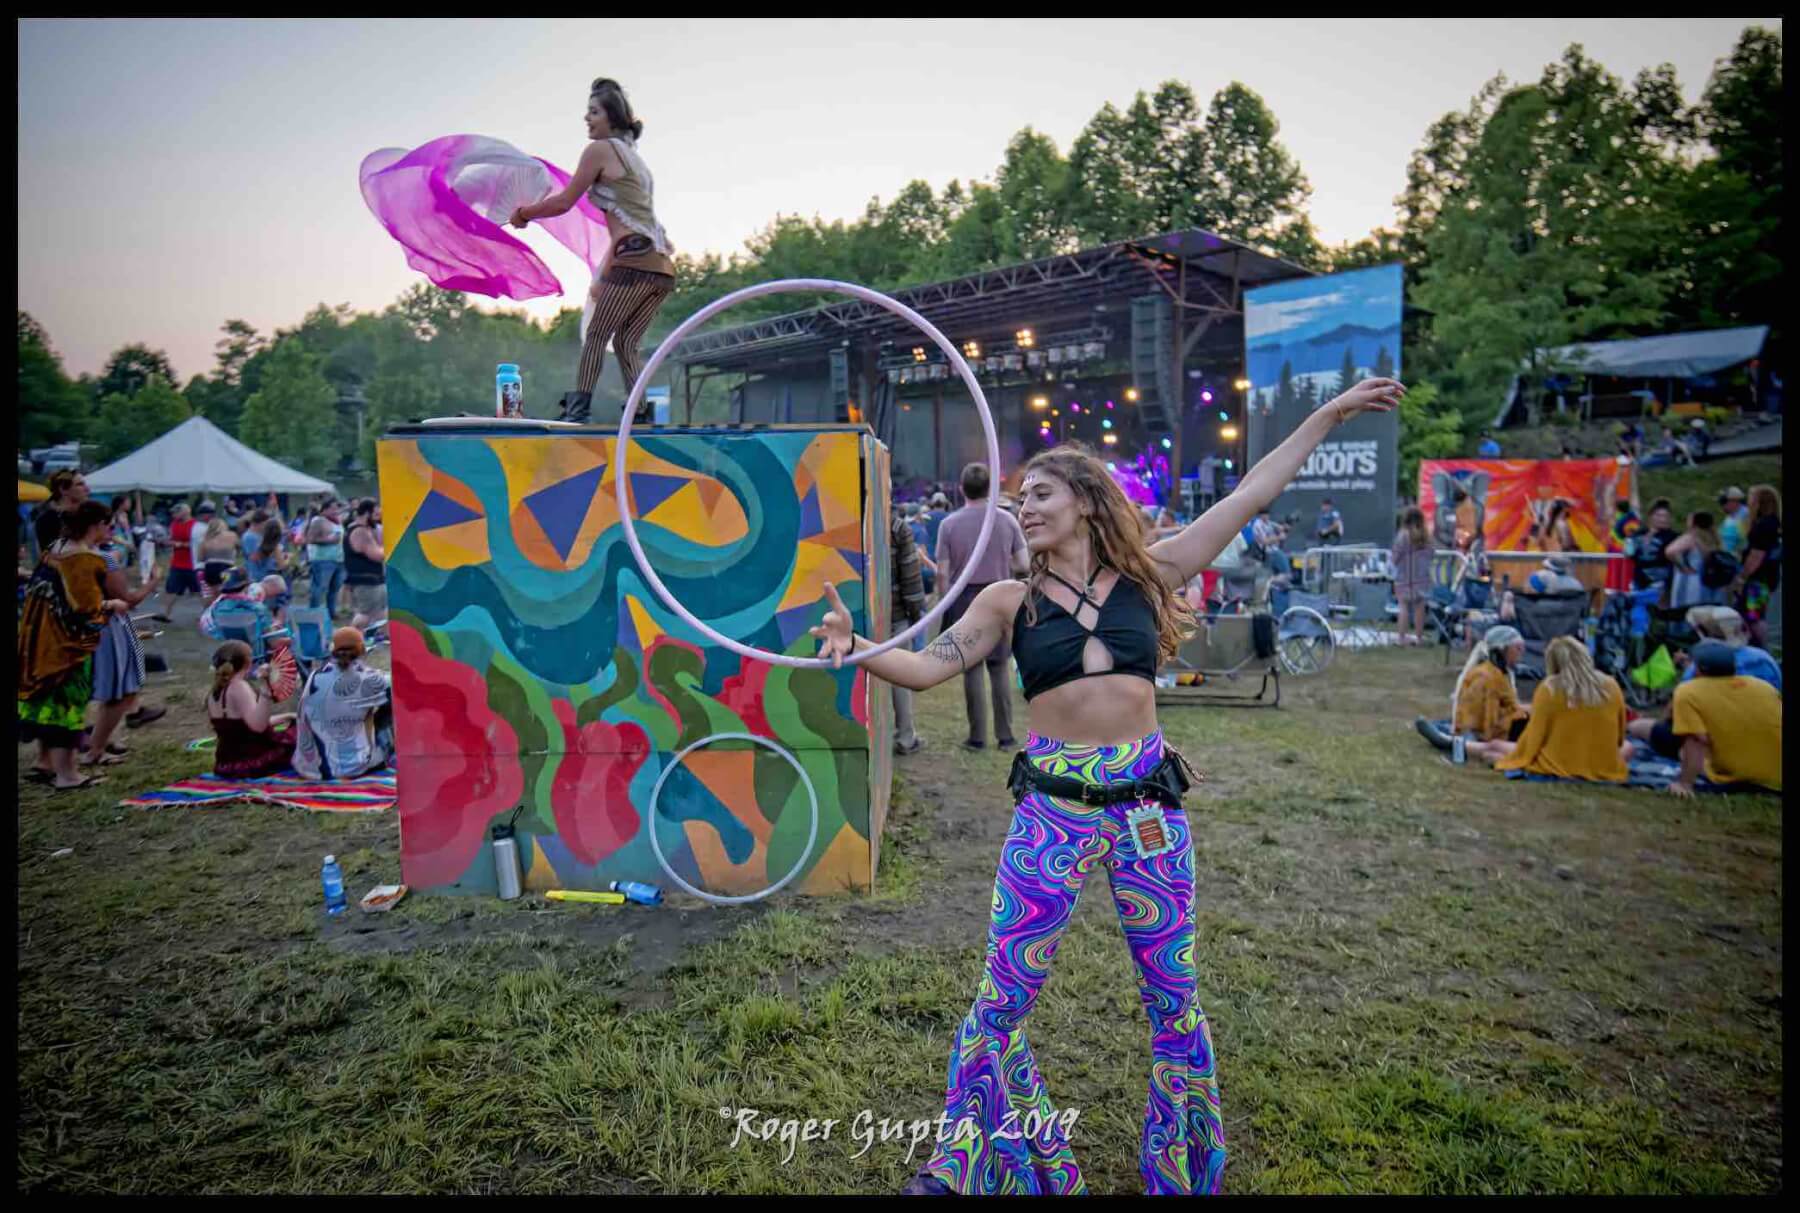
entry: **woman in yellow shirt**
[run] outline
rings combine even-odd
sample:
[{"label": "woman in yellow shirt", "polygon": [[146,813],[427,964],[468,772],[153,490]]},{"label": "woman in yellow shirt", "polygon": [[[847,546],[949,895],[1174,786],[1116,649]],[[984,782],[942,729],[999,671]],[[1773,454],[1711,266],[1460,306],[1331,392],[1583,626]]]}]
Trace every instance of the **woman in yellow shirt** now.
[{"label": "woman in yellow shirt", "polygon": [[1618,783],[1627,781],[1630,746],[1626,733],[1627,715],[1621,689],[1614,680],[1598,673],[1584,644],[1571,636],[1554,638],[1546,652],[1546,677],[1535,692],[1528,725],[1516,743],[1496,742],[1482,749],[1498,771],[1516,770],[1562,778]]},{"label": "woman in yellow shirt", "polygon": [[1503,624],[1490,628],[1471,653],[1459,680],[1453,703],[1451,732],[1474,738],[1467,751],[1490,760],[1508,751],[1500,750],[1489,756],[1487,746],[1506,745],[1522,736],[1530,713],[1519,704],[1512,670],[1525,652],[1525,640],[1516,628]]}]

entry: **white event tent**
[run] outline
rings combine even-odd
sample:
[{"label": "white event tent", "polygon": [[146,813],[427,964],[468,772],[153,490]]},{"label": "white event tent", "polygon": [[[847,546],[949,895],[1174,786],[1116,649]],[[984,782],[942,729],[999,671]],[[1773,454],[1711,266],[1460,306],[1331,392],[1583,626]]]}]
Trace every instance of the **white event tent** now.
[{"label": "white event tent", "polygon": [[308,494],[336,492],[332,483],[301,473],[235,440],[203,417],[193,417],[125,457],[85,476],[90,491],[101,496],[136,490],[171,495],[195,492],[246,494],[285,493]]}]

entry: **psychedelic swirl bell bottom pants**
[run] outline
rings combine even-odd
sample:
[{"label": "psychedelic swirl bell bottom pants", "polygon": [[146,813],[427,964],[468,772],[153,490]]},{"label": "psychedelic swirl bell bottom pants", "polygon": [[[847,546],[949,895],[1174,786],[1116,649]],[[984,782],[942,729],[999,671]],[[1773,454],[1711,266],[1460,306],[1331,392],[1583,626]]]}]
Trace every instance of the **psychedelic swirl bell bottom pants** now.
[{"label": "psychedelic swirl bell bottom pants", "polygon": [[[1149,1194],[1217,1194],[1226,1158],[1212,1040],[1196,991],[1193,853],[1185,812],[1165,808],[1168,850],[1142,858],[1127,816],[1155,801],[1094,806],[1029,791],[1019,803],[998,864],[985,969],[975,1001],[955,1035],[947,1072],[946,1140],[939,1142],[923,1169],[961,1194],[1076,1194],[1085,1192],[1084,1181],[1027,1039],[1024,1027],[1088,876],[1105,866],[1150,1021],[1152,1064],[1139,1167]],[[1052,774],[1102,783],[1143,777],[1155,769],[1164,755],[1160,731],[1137,742],[1079,747],[1031,734],[1025,747],[1029,762]],[[958,1135],[955,1127],[965,1119],[977,1132]]]}]

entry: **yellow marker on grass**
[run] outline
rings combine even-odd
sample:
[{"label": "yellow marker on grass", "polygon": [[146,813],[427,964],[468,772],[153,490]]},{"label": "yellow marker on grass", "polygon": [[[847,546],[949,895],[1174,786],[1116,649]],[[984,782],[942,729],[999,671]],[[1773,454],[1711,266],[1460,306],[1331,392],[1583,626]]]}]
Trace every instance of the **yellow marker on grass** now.
[{"label": "yellow marker on grass", "polygon": [[626,899],[621,893],[599,891],[595,892],[556,889],[547,891],[545,895],[548,899],[566,901],[611,904],[623,904]]}]

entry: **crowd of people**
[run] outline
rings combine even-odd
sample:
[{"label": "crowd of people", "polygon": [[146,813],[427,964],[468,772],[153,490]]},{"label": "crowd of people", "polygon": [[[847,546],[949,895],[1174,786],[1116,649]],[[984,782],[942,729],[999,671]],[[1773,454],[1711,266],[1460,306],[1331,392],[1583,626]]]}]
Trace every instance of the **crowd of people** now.
[{"label": "crowd of people", "polygon": [[[1619,681],[1597,669],[1589,645],[1573,635],[1553,638],[1544,653],[1544,675],[1528,705],[1518,700],[1516,670],[1526,650],[1524,636],[1503,616],[1473,647],[1455,687],[1448,733],[1423,717],[1415,724],[1432,744],[1449,751],[1460,735],[1467,755],[1507,772],[1615,783],[1627,782],[1634,754],[1681,764],[1668,790],[1677,796],[1692,796],[1697,789],[1781,791],[1781,670],[1766,648],[1766,615],[1782,565],[1781,498],[1774,486],[1756,485],[1747,493],[1734,485],[1719,493],[1720,519],[1707,510],[1691,512],[1678,532],[1668,500],[1653,501],[1643,522],[1622,502],[1613,532],[1633,559],[1636,587],[1655,592],[1655,605],[1687,626],[1697,642],[1672,658],[1681,673],[1666,712],[1639,716],[1627,707]],[[1546,592],[1582,586],[1553,555],[1546,558],[1546,582],[1531,587]]]},{"label": "crowd of people", "polygon": [[[19,561],[18,699],[21,737],[38,745],[37,760],[25,777],[64,791],[90,786],[102,777],[86,768],[122,764],[131,751],[117,739],[120,726],[137,728],[163,717],[168,708],[141,703],[148,662],[139,621],[173,624],[183,599],[194,599],[199,632],[221,643],[212,658],[213,683],[205,707],[217,739],[216,771],[243,778],[293,767],[311,778],[350,778],[383,765],[392,757],[390,683],[386,674],[365,664],[368,633],[378,633],[387,613],[380,505],[372,498],[351,503],[321,495],[287,521],[279,495],[226,495],[222,502],[175,500],[145,504],[143,493],[117,494],[109,504],[94,500],[80,471],[60,471],[50,478],[50,500],[22,522]],[[274,712],[278,681],[268,658],[290,636],[288,613],[295,585],[306,581],[309,606],[340,626],[331,638],[331,659],[319,661],[296,691],[293,712]],[[148,613],[133,615],[150,598]]]}]

